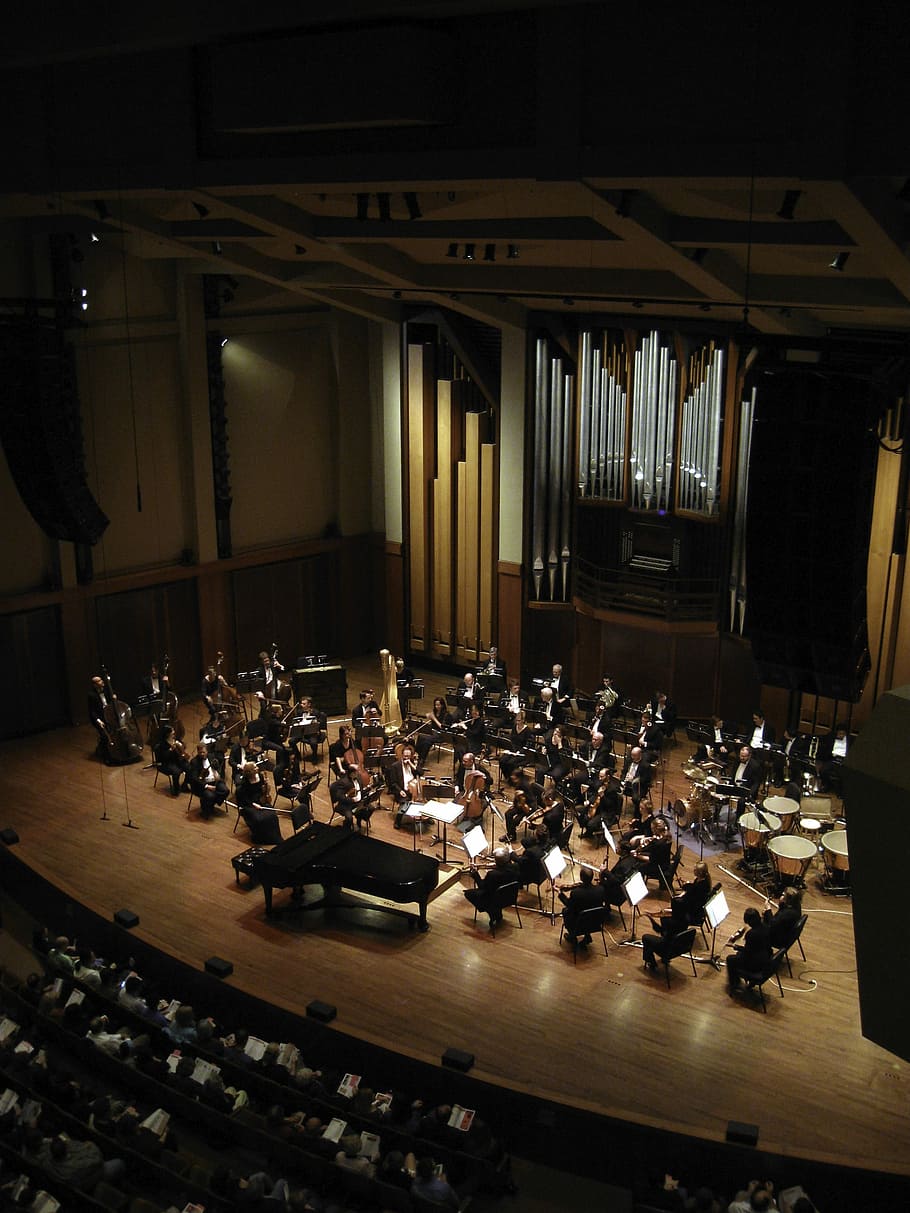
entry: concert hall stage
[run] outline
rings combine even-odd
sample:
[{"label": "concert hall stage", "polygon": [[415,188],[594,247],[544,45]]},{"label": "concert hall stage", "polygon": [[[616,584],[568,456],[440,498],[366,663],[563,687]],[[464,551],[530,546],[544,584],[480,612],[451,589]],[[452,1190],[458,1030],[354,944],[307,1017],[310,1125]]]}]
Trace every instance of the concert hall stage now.
[{"label": "concert hall stage", "polygon": [[[810,918],[803,938],[807,961],[794,950],[792,979],[783,968],[784,999],[773,982],[766,987],[767,1015],[752,996],[728,997],[723,973],[701,963],[695,979],[687,960],[674,961],[668,990],[662,974],[644,970],[640,948],[618,946],[626,934],[617,923],[610,931],[606,959],[598,941],[574,958],[549,918],[522,912],[523,930],[510,910],[494,939],[474,916],[456,880],[430,901],[426,935],[390,916],[328,911],[266,917],[262,889],[236,880],[230,859],[250,844],[243,822],[233,834],[234,814],[201,821],[196,801],[188,818],[186,794],[172,799],[165,780],[139,764],[109,769],[92,758],[95,735],[87,726],[2,744],[0,759],[3,801],[0,826],[17,830],[16,859],[107,919],[122,906],[136,911],[141,922],[133,934],[198,969],[211,954],[229,959],[235,969],[226,982],[300,1014],[313,998],[336,1005],[340,1031],[433,1065],[451,1045],[475,1054],[473,1077],[538,1098],[720,1144],[731,1120],[759,1125],[759,1149],[834,1164],[910,1174],[910,1107],[904,1063],[861,1037],[850,900],[825,895],[811,872],[804,904]],[[722,880],[733,914],[720,931],[719,947],[759,897],[717,869],[719,861],[735,872],[736,852],[710,860],[712,878]],[[681,766],[690,751],[684,737],[668,757],[665,786],[653,790],[665,803],[687,793]],[[411,848],[412,833],[392,828],[392,813],[374,813],[373,836]],[[316,796],[317,818],[329,820],[325,777]],[[598,862],[603,852],[580,840],[575,856]],[[688,842],[681,877],[691,876],[697,844]],[[200,723],[197,707],[183,710],[190,738]],[[534,891],[522,895],[522,905],[537,906]]]}]

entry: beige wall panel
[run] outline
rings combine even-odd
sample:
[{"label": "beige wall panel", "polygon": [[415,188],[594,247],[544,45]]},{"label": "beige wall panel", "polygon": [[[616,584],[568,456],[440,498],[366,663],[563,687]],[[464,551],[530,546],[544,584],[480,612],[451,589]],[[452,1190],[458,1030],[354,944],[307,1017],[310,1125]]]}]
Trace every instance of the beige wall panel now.
[{"label": "beige wall panel", "polygon": [[166,321],[175,319],[176,286],[175,269],[177,262],[170,260],[142,260],[128,254],[124,260],[116,239],[106,238],[96,245],[84,245],[85,258],[73,275],[74,285],[88,289],[90,337],[94,340],[102,334],[105,324],[121,324],[127,315],[131,324],[151,320]]},{"label": "beige wall panel", "polygon": [[481,534],[480,467],[480,416],[472,412],[465,417],[465,460],[458,473],[464,476],[465,496],[463,508],[459,510],[459,525],[464,531],[464,542],[459,541],[459,562],[457,575],[464,592],[460,596],[460,612],[456,627],[458,642],[463,648],[459,658],[469,664],[477,663],[479,647],[479,613]]},{"label": "beige wall panel", "polygon": [[485,442],[481,447],[480,480],[481,520],[479,582],[479,643],[482,651],[488,651],[490,643],[496,643],[494,626],[496,591],[495,575],[496,563],[496,539],[498,532],[498,495],[496,489],[496,469],[498,453],[496,447]]},{"label": "beige wall panel", "polygon": [[[339,527],[338,492],[370,494],[369,484],[358,485],[355,475],[348,477],[338,461],[338,401],[336,380],[327,329],[308,328],[295,331],[233,335],[223,351],[233,502],[230,529],[235,553],[267,545],[320,536],[329,527]],[[368,431],[350,434],[351,449],[368,441]]]},{"label": "beige wall panel", "polygon": [[426,552],[428,517],[427,483],[429,474],[426,464],[428,456],[425,439],[425,404],[426,352],[423,346],[411,345],[408,349],[407,415],[408,419],[408,529],[407,572],[410,592],[409,639],[410,648],[418,653],[429,649],[428,631],[429,603]]},{"label": "beige wall panel", "polygon": [[455,645],[453,606],[453,535],[457,532],[453,528],[453,472],[452,451],[457,420],[453,407],[451,381],[439,381],[437,385],[436,420],[435,476],[432,482],[432,534],[429,550],[432,569],[432,618],[431,633],[433,654],[441,658],[448,658],[453,654]]},{"label": "beige wall panel", "polygon": [[465,625],[467,610],[467,592],[468,580],[465,574],[467,559],[468,537],[470,530],[467,515],[469,504],[467,485],[467,470],[464,462],[460,462],[455,465],[455,494],[457,518],[455,577],[455,592],[454,653],[456,661],[465,665],[469,660],[466,649],[465,636]]},{"label": "beige wall panel", "polygon": [[[339,524],[342,535],[369,533],[377,499],[381,501],[383,456],[382,429],[373,429],[370,394],[368,322],[361,317],[339,311],[332,314],[332,346],[338,408],[338,446],[333,463],[342,471],[336,479]],[[401,454],[399,449],[389,451],[389,472],[401,478]]]},{"label": "beige wall panel", "polygon": [[[184,508],[185,480],[183,462],[186,455],[177,338],[119,344],[84,347],[76,352],[82,405],[88,485],[111,522],[94,551],[95,575],[104,576],[131,569],[152,567],[178,561],[183,548],[193,546]],[[141,488],[142,510],[137,509],[137,476]],[[132,366],[132,400],[130,390],[130,362]]]}]

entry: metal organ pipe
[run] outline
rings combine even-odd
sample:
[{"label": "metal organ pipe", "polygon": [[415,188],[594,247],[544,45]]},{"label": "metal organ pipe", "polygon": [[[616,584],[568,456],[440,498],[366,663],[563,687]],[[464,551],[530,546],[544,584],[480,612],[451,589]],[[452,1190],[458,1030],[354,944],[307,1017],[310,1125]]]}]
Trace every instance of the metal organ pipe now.
[{"label": "metal organ pipe", "polygon": [[540,601],[544,566],[543,556],[545,540],[547,404],[546,342],[540,337],[537,342],[535,372],[535,447],[534,470],[534,509],[532,533],[532,568],[535,596]]}]

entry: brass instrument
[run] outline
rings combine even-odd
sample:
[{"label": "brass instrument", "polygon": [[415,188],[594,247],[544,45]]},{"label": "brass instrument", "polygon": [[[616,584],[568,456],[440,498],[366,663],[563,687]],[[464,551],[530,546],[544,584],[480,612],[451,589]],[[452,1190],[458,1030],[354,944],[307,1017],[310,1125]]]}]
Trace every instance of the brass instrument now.
[{"label": "brass instrument", "polygon": [[610,711],[615,705],[619,698],[618,692],[612,687],[601,689],[594,697],[596,701],[602,704],[605,711]]}]

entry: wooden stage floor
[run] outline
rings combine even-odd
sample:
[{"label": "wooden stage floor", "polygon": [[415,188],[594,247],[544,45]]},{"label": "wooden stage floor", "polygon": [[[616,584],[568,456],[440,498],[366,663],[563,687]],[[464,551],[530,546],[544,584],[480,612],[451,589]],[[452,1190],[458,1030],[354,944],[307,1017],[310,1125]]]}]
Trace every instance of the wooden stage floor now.
[{"label": "wooden stage floor", "polygon": [[[806,895],[805,963],[796,955],[782,1001],[775,986],[767,986],[767,1015],[750,996],[727,997],[723,973],[701,963],[694,979],[688,961],[674,961],[671,988],[643,968],[639,948],[618,946],[625,934],[614,928],[606,960],[596,942],[573,963],[571,948],[558,946],[559,926],[529,912],[520,931],[511,912],[493,940],[462,897],[463,877],[429,904],[429,933],[420,935],[384,915],[310,912],[266,920],[261,889],[236,885],[229,859],[248,845],[243,825],[233,834],[234,817],[186,817],[187,796],[176,799],[140,765],[109,769],[92,758],[95,734],[88,726],[44,734],[0,746],[1,827],[16,827],[20,859],[104,916],[125,905],[140,915],[138,935],[198,967],[209,954],[225,956],[234,963],[233,983],[294,1011],[316,997],[337,1005],[341,1030],[434,1064],[451,1044],[474,1052],[477,1078],[625,1119],[722,1141],[728,1120],[757,1123],[762,1149],[839,1164],[910,1172],[910,1105],[904,1064],[861,1036],[850,901],[821,893],[813,876]],[[716,868],[735,865],[737,852],[709,858],[712,876],[722,880],[733,915],[720,933],[724,940],[758,897]],[[687,793],[680,765],[690,752],[684,736],[668,759],[663,802]],[[374,814],[373,834],[410,847],[411,832],[393,830],[391,813]],[[349,666],[349,704],[356,703],[360,680],[379,677],[373,663]],[[202,720],[197,706],[182,711],[191,737]],[[325,779],[317,795],[317,818],[329,819]],[[598,862],[603,852],[580,840],[576,855]],[[690,876],[697,853],[688,848],[681,875]],[[428,697],[445,684],[440,677],[427,675]],[[138,829],[123,828],[128,812]]]}]

